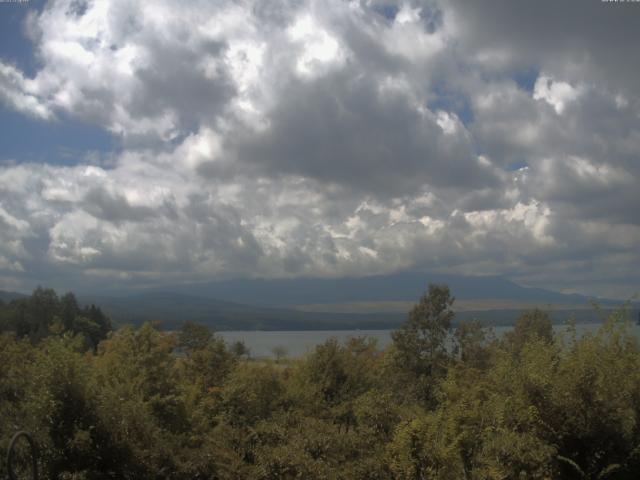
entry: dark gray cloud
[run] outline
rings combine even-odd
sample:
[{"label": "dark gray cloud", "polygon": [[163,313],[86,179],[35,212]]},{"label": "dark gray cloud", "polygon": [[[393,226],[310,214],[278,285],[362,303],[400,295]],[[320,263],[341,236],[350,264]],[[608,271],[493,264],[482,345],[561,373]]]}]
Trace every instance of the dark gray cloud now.
[{"label": "dark gray cloud", "polygon": [[94,187],[87,192],[82,201],[82,204],[85,210],[94,217],[115,223],[119,223],[125,221],[141,221],[147,218],[154,216],[157,212],[153,209],[143,206],[131,206],[128,202],[125,197],[118,193],[113,194],[100,187]]},{"label": "dark gray cloud", "polygon": [[363,78],[358,75],[340,73],[311,82],[293,82],[287,86],[287,98],[269,113],[270,126],[258,134],[250,131],[232,146],[239,162],[250,162],[258,167],[263,174],[294,174],[329,182],[346,184],[370,193],[397,195],[412,193],[425,184],[440,186],[454,186],[475,189],[498,186],[499,182],[494,172],[477,162],[470,140],[461,129],[448,134],[438,125],[435,115],[426,109],[419,111],[402,92],[382,92],[375,78]]},{"label": "dark gray cloud", "polygon": [[443,5],[447,13],[454,15],[459,24],[456,31],[459,44],[467,55],[484,57],[486,68],[508,68],[542,69],[569,76],[574,81],[579,79],[599,83],[601,87],[613,90],[621,89],[637,95],[640,84],[640,58],[637,54],[639,5],[633,2],[605,2],[598,0],[583,0],[523,2],[483,0],[469,3],[461,0],[454,0]]},{"label": "dark gray cloud", "polygon": [[146,285],[227,277],[266,277],[367,275],[409,269],[443,270],[471,274],[504,274],[528,284],[624,296],[638,288],[640,228],[638,182],[640,178],[640,118],[638,34],[639,4],[594,1],[540,2],[361,2],[192,2],[178,8],[170,2],[96,1],[79,10],[66,1],[57,0],[28,21],[41,66],[32,79],[0,58],[0,99],[12,109],[45,120],[68,115],[100,126],[117,136],[121,147],[102,168],[79,159],[74,168],[11,162],[0,165],[0,286],[19,288],[47,280],[59,287],[94,284]]}]

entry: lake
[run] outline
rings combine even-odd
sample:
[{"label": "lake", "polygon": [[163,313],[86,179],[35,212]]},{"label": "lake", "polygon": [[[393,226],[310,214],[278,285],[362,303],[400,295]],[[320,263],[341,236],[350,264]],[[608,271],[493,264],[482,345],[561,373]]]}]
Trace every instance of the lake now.
[{"label": "lake", "polygon": [[[311,352],[318,345],[324,343],[327,339],[334,337],[342,343],[352,337],[367,337],[374,338],[381,349],[387,346],[391,341],[391,330],[331,330],[327,331],[226,331],[218,332],[228,343],[243,341],[250,350],[251,357],[256,358],[274,357],[272,350],[276,347],[285,347],[288,356],[299,357]],[[590,331],[595,331],[601,324],[596,322],[589,324],[576,324],[578,336]],[[496,336],[500,336],[513,327],[493,327]],[[640,326],[633,324],[632,328],[636,335],[640,337]],[[560,331],[567,327],[564,325],[554,325],[554,331]]]}]

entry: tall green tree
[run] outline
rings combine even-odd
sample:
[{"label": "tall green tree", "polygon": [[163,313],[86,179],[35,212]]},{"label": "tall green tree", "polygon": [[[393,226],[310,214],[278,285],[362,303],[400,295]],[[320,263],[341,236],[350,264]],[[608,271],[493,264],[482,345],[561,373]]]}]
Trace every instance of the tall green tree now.
[{"label": "tall green tree", "polygon": [[454,315],[452,308],[454,300],[447,285],[430,284],[427,291],[409,313],[407,321],[397,330],[392,333],[394,362],[399,371],[407,373],[415,379],[418,395],[429,403],[433,401],[435,382],[445,375],[450,356],[447,347],[447,342],[451,329],[451,325]]},{"label": "tall green tree", "polygon": [[183,324],[178,337],[178,346],[186,350],[187,352],[194,351],[205,348],[209,344],[213,337],[213,332],[206,326],[192,321],[188,321]]},{"label": "tall green tree", "polygon": [[553,343],[553,328],[551,319],[548,312],[538,309],[534,309],[523,312],[517,320],[513,330],[505,333],[504,338],[505,344],[515,352],[513,353],[519,353],[525,345],[535,339],[539,339],[548,344]]},{"label": "tall green tree", "polygon": [[479,368],[483,368],[487,367],[489,358],[490,330],[486,329],[479,321],[475,319],[467,322],[461,321],[455,330],[453,337],[454,342],[453,351],[461,362]]}]

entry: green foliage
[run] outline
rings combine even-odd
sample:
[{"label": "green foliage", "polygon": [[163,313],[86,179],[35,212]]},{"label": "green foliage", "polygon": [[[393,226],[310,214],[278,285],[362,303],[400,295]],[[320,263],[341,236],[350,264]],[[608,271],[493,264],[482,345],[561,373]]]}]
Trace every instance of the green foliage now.
[{"label": "green foliage", "polygon": [[244,342],[239,340],[239,341],[234,342],[230,347],[230,348],[232,352],[236,357],[241,358],[246,357],[247,359],[250,355],[250,351],[249,349]]},{"label": "green foliage", "polygon": [[97,307],[92,305],[81,308],[72,292],[59,297],[54,290],[37,287],[29,298],[13,300],[7,304],[0,303],[0,332],[14,332],[19,338],[26,337],[35,343],[51,335],[59,335],[65,332],[70,332],[83,338],[86,347],[95,349],[101,340],[106,338],[112,327],[110,319]]},{"label": "green foliage", "polygon": [[394,345],[393,355],[395,365],[403,383],[411,383],[415,385],[415,394],[427,405],[433,405],[438,380],[446,374],[450,357],[447,347],[447,343],[454,314],[451,308],[454,301],[447,286],[443,285],[429,285],[428,291],[412,309],[409,313],[407,321],[397,330],[391,333]]},{"label": "green foliage", "polygon": [[206,326],[189,321],[185,322],[180,331],[178,341],[178,345],[188,351],[194,351],[202,349],[208,346],[213,337],[213,332],[208,328]]},{"label": "green foliage", "polygon": [[178,369],[183,380],[182,385],[193,396],[192,400],[196,401],[206,397],[210,393],[218,391],[238,361],[237,355],[228,349],[222,338],[209,331],[206,327],[186,324],[179,336],[178,345],[185,349],[185,354],[178,363]]},{"label": "green foliage", "polygon": [[[202,326],[187,323],[179,333],[162,332],[148,324],[136,329],[126,327],[105,335],[99,309],[80,309],[71,293],[58,298],[53,291],[37,289],[32,300],[0,305],[0,319],[6,331],[0,335],[0,449],[6,449],[11,433],[22,428],[33,433],[40,450],[40,469],[48,479],[338,479],[353,480],[447,479],[632,479],[640,469],[640,346],[627,325],[615,314],[597,332],[578,337],[571,326],[562,335],[553,335],[546,312],[534,311],[523,314],[513,331],[496,341],[478,322],[464,323],[451,333],[452,300],[446,287],[432,286],[394,337],[394,344],[382,352],[371,339],[356,338],[342,344],[331,338],[304,358],[281,362],[250,360],[242,348],[226,345],[221,338]],[[0,477],[6,469],[4,457],[0,457]]]},{"label": "green foliage", "polygon": [[276,359],[276,362],[279,363],[283,358],[287,356],[288,352],[287,348],[283,346],[275,346],[272,350],[272,352]]},{"label": "green foliage", "polygon": [[511,348],[516,353],[520,352],[525,346],[536,338],[548,343],[553,342],[553,331],[551,318],[548,313],[538,309],[534,309],[523,313],[518,319],[513,330],[505,334],[504,339],[507,348]]},{"label": "green foliage", "polygon": [[399,329],[393,332],[392,337],[395,345],[398,362],[405,369],[417,375],[434,375],[440,373],[445,369],[448,355],[446,348],[446,341],[454,314],[451,309],[454,299],[450,296],[449,287],[441,285],[429,285],[429,290],[412,309],[409,313],[409,318]]},{"label": "green foliage", "polygon": [[272,413],[278,409],[281,402],[280,398],[283,388],[278,371],[270,365],[256,365],[248,363],[239,365],[229,377],[222,390],[222,412],[228,424],[251,426],[260,420],[269,418]]},{"label": "green foliage", "polygon": [[331,338],[321,345],[317,346],[315,350],[308,358],[303,366],[309,384],[307,388],[329,405],[344,404],[370,389],[375,383],[371,368],[375,363],[377,354],[375,344],[362,338],[351,339],[346,345],[340,345],[335,338]]},{"label": "green foliage", "polygon": [[467,322],[460,322],[454,333],[454,343],[453,352],[459,359],[462,363],[480,368],[485,368],[488,364],[490,357],[490,352],[489,347],[491,333],[477,320]]}]

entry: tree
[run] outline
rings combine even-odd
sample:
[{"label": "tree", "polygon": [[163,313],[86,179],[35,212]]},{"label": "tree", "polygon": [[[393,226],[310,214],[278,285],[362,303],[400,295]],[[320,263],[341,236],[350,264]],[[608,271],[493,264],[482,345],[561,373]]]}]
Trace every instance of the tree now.
[{"label": "tree", "polygon": [[80,309],[77,300],[75,296],[71,291],[60,297],[60,317],[63,323],[65,330],[73,330],[76,319],[80,312]]},{"label": "tree", "polygon": [[276,362],[279,363],[281,359],[285,357],[288,353],[288,351],[286,347],[282,346],[275,346],[271,350],[276,359]]},{"label": "tree", "polygon": [[[396,366],[402,371],[406,372],[415,377],[422,385],[418,388],[430,390],[433,385],[432,379],[442,377],[445,373],[449,357],[446,342],[449,334],[454,313],[451,308],[455,299],[450,296],[449,286],[430,284],[428,290],[410,312],[407,321],[397,330],[392,333],[394,349],[393,353]],[[431,395],[423,390],[422,394]]]},{"label": "tree", "polygon": [[211,340],[213,336],[213,332],[208,327],[191,321],[186,321],[182,327],[178,339],[178,345],[188,351],[192,351],[205,348]]},{"label": "tree", "polygon": [[362,338],[352,338],[344,346],[339,343],[335,337],[331,337],[322,344],[317,346],[314,352],[308,356],[303,366],[308,383],[305,387],[306,392],[316,392],[315,397],[324,400],[327,404],[335,406],[343,403],[347,403],[368,390],[375,383],[376,377],[371,371],[374,367],[376,358],[375,342],[368,342]]},{"label": "tree", "polygon": [[184,324],[178,336],[178,346],[184,350],[184,356],[180,357],[179,366],[184,388],[192,392],[191,399],[197,402],[221,386],[239,359],[227,346],[223,339],[219,336],[214,334],[209,328],[203,325],[189,321]]},{"label": "tree", "polygon": [[28,337],[32,342],[36,343],[53,334],[60,335],[66,331],[83,336],[85,340],[85,347],[97,348],[98,343],[106,338],[112,327],[109,317],[104,314],[99,307],[92,305],[81,309],[74,294],[69,292],[59,298],[54,290],[37,287],[30,297],[13,300],[5,309],[0,308],[0,329],[13,330],[18,337]]},{"label": "tree", "polygon": [[454,333],[454,352],[458,357],[460,361],[476,368],[482,368],[486,367],[489,357],[489,351],[487,347],[487,331],[478,320],[475,319],[468,322],[461,321]]},{"label": "tree", "polygon": [[250,350],[243,341],[239,340],[230,345],[230,350],[235,356],[239,358],[246,357],[250,357]]},{"label": "tree", "polygon": [[546,343],[553,343],[553,329],[551,319],[548,313],[538,309],[533,309],[522,313],[518,319],[513,330],[505,334],[504,339],[506,343],[510,346],[515,353],[519,353],[526,344],[536,338],[541,340]]},{"label": "tree", "polygon": [[4,332],[10,329],[11,325],[10,318],[10,312],[8,308],[0,298],[0,333]]},{"label": "tree", "polygon": [[241,426],[250,426],[259,420],[268,418],[279,406],[282,402],[283,387],[278,370],[274,367],[269,365],[257,365],[250,363],[245,363],[239,365],[230,375],[225,384],[222,391],[222,403],[226,419],[228,423]]},{"label": "tree", "polygon": [[45,289],[38,285],[29,298],[19,299],[11,302],[12,315],[14,328],[16,333],[19,337],[28,336],[32,342],[36,342],[48,336],[49,332],[49,328],[57,318],[59,306],[59,301],[57,295],[53,289]]},{"label": "tree", "polygon": [[[76,324],[74,327],[74,332],[84,334],[86,339],[87,337],[95,349],[100,341],[104,340],[112,329],[110,318],[104,314],[100,308],[94,305],[90,305],[79,312],[80,316],[76,318]],[[88,322],[79,322],[80,317],[88,320]]]}]

